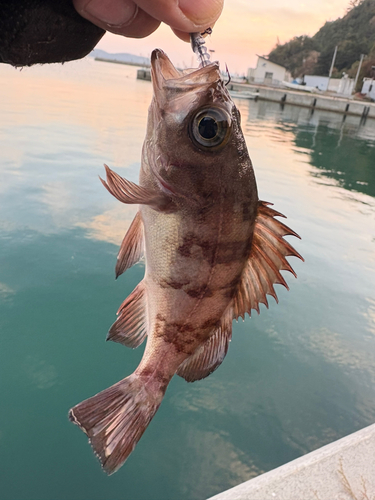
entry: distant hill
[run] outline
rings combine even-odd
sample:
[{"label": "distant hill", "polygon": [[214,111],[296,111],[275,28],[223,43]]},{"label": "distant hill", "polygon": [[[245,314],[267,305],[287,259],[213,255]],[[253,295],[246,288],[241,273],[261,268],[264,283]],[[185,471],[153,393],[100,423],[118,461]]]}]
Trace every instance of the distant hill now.
[{"label": "distant hill", "polygon": [[117,62],[121,62],[127,64],[137,65],[144,66],[150,66],[150,59],[148,58],[127,53],[109,53],[103,50],[99,49],[95,49],[88,55],[91,57],[104,59]]},{"label": "distant hill", "polygon": [[359,82],[366,76],[371,77],[371,69],[375,64],[375,0],[351,0],[349,10],[344,17],[331,22],[326,22],[322,28],[312,37],[304,35],[295,37],[287,43],[275,47],[268,56],[270,60],[287,67],[295,78],[305,74],[328,75],[335,47],[338,44],[338,49],[333,76],[340,77],[344,71],[351,76],[355,76],[361,55],[366,54]]}]

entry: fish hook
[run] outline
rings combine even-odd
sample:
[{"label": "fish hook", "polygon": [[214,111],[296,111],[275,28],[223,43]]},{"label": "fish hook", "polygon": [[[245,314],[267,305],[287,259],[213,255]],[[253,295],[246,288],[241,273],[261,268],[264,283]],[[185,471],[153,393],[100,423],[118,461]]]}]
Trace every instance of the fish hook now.
[{"label": "fish hook", "polygon": [[199,67],[204,67],[211,63],[210,56],[205,45],[204,35],[208,35],[212,34],[212,28],[207,28],[204,32],[200,33],[201,32],[191,33],[190,34],[191,46],[194,53],[197,55],[199,63]]},{"label": "fish hook", "polygon": [[231,80],[231,74],[230,76],[229,70],[227,64],[225,64],[226,66],[226,71],[228,76],[228,80],[225,84],[226,87],[230,82]]}]

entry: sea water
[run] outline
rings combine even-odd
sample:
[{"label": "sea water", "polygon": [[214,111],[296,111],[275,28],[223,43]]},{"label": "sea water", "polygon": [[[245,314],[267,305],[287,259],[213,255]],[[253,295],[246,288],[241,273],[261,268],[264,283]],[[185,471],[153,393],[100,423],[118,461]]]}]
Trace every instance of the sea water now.
[{"label": "sea water", "polygon": [[374,422],[375,410],[375,121],[332,114],[262,102],[235,100],[242,116],[242,126],[257,178],[260,197],[288,216],[287,222],[303,239],[288,238],[305,259],[305,264],[291,257],[298,279],[284,272],[291,291],[277,285],[279,305],[270,297],[270,307],[234,324],[233,339],[226,359],[220,368],[206,379],[190,385],[178,377],[173,378],[160,409],[123,469],[107,478],[88,445],[86,436],[68,421],[69,408],[130,374],[140,361],[144,347],[133,350],[104,340],[120,304],[142,278],[144,269],[141,262],[114,281],[114,270],[119,244],[137,209],[117,202],[101,185],[97,175],[104,176],[104,162],[124,177],[137,182],[148,107],[153,92],[150,82],[136,80],[136,68],[85,59],[78,62],[19,70],[0,64],[0,500],[200,500],[267,471]]}]

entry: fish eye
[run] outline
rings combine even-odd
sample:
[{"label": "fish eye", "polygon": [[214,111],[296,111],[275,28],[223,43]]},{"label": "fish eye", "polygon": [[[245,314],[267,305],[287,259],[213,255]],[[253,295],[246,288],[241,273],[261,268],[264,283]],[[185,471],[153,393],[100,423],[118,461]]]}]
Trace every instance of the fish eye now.
[{"label": "fish eye", "polygon": [[231,120],[228,114],[223,110],[219,108],[202,108],[193,117],[190,124],[190,135],[194,143],[200,148],[203,146],[205,148],[217,148],[224,145],[226,143],[229,136]]}]

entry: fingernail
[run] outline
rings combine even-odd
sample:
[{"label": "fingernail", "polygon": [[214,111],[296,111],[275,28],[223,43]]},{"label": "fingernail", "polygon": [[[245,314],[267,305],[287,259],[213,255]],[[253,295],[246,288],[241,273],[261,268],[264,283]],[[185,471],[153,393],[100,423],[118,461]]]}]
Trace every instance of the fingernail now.
[{"label": "fingernail", "polygon": [[90,16],[94,17],[100,21],[105,23],[112,27],[117,28],[125,26],[131,23],[137,13],[138,7],[133,1],[123,1],[121,2],[117,0],[90,0],[83,9]]},{"label": "fingernail", "polygon": [[179,7],[185,16],[190,20],[198,27],[203,27],[207,28],[210,24],[214,24],[218,18],[221,12],[223,5],[223,1],[221,0],[207,1],[203,0],[179,0]]}]

